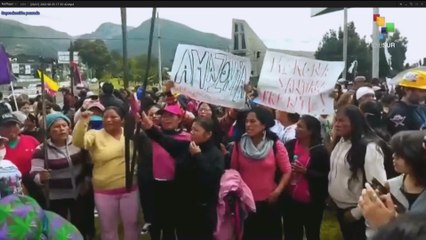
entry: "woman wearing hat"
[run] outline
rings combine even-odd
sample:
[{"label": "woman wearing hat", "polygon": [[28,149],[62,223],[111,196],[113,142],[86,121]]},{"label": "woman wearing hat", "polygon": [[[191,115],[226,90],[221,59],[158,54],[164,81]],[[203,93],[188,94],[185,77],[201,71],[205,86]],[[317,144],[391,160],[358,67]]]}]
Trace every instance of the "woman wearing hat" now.
[{"label": "woman wearing hat", "polygon": [[[83,184],[86,184],[85,179],[85,159],[80,148],[72,144],[72,136],[70,136],[70,119],[60,112],[56,112],[47,115],[46,120],[47,133],[48,137],[46,146],[43,144],[39,145],[34,153],[32,161],[31,172],[34,180],[39,186],[43,186],[47,184],[48,188],[50,204],[49,209],[67,219],[70,215],[70,220],[78,229],[82,228],[82,214],[80,206],[80,193]],[[44,154],[47,150],[47,155]]]},{"label": "woman wearing hat", "polygon": [[0,214],[2,221],[0,221],[0,239],[14,240],[29,239],[43,239],[52,240],[56,239],[67,240],[83,240],[82,236],[76,228],[65,219],[55,213],[43,210],[35,200],[27,196],[17,195],[9,195],[5,197],[0,197]]},{"label": "woman wearing hat", "polygon": [[23,184],[28,191],[29,195],[36,199],[41,206],[45,206],[45,200],[41,189],[34,183],[30,174],[32,155],[39,143],[36,139],[31,136],[20,134],[21,122],[17,118],[5,105],[1,104],[0,107],[0,136],[7,138],[8,142],[5,146],[6,153],[4,158],[10,160],[18,169],[22,175],[22,180]]},{"label": "woman wearing hat", "polygon": [[[138,179],[140,194],[141,204],[144,210],[144,216],[146,223],[150,223],[150,235],[152,240],[168,239],[166,240],[176,239],[175,234],[175,230],[178,218],[176,209],[180,206],[169,200],[178,197],[175,178],[176,173],[176,160],[169,152],[156,141],[150,139],[145,135],[141,135],[138,144],[139,148]],[[148,115],[154,123],[156,114],[161,116],[159,125],[162,133],[176,140],[190,140],[190,134],[182,129],[182,122],[184,111],[177,102],[166,106],[162,109],[154,113],[156,106],[148,107]],[[145,224],[144,228],[148,227]]]},{"label": "woman wearing hat", "polygon": [[224,170],[224,158],[220,150],[215,145],[213,136],[214,124],[211,119],[207,119],[197,118],[192,126],[191,133],[191,141],[185,140],[177,140],[163,134],[154,126],[152,121],[143,113],[141,121],[147,135],[153,140],[159,143],[175,160],[175,180],[177,196],[169,201],[175,201],[177,216],[181,217],[177,223],[176,235],[178,239],[193,240],[212,240],[214,231],[216,227],[217,218],[216,209],[221,176]]}]

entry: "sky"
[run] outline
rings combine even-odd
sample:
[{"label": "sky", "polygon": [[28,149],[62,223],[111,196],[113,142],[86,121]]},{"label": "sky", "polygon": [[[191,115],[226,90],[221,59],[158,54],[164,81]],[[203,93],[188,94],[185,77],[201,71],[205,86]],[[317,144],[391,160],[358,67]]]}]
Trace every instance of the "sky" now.
[{"label": "sky", "polygon": [[[244,19],[264,42],[268,47],[282,49],[312,51],[316,50],[324,34],[331,29],[337,29],[343,25],[343,10],[316,17],[310,17],[311,8],[157,8],[160,17],[178,22],[200,31],[213,33],[226,38],[231,38],[232,26],[232,18]],[[30,25],[47,26],[59,31],[62,31],[74,36],[92,32],[102,23],[109,22],[121,24],[120,8],[59,8],[5,9],[1,10],[30,11],[39,11],[41,15],[33,16],[0,15],[0,18],[15,20]],[[393,22],[400,31],[402,35],[408,38],[407,62],[414,63],[426,56],[426,49],[424,44],[426,37],[426,32],[420,31],[417,21],[426,15],[426,8],[380,8],[380,14],[386,18],[386,22]],[[362,36],[366,36],[367,42],[371,42],[371,37],[373,26],[373,8],[348,8],[348,21],[354,21],[358,33]],[[152,8],[127,8],[127,25],[136,27],[151,17]]]}]

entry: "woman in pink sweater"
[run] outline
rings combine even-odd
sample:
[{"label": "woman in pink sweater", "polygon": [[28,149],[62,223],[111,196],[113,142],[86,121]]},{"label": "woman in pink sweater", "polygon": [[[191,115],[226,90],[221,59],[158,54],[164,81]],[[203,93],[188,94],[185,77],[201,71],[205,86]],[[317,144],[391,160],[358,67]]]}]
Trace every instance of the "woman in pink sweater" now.
[{"label": "woman in pink sweater", "polygon": [[[269,111],[263,108],[257,107],[249,112],[245,122],[246,132],[235,145],[232,152],[231,167],[239,171],[243,180],[244,180],[251,190],[256,204],[256,212],[249,215],[244,225],[244,239],[247,240],[282,240],[282,235],[281,218],[279,210],[278,199],[288,183],[291,175],[291,166],[288,158],[288,154],[283,143],[279,141],[277,136],[269,130],[275,123],[273,116]],[[280,176],[278,180],[276,176]]]},{"label": "woman in pink sweater", "polygon": [[[172,240],[176,239],[175,232],[178,219],[176,211],[178,207],[173,199],[180,194],[177,190],[175,181],[176,161],[165,148],[162,147],[158,142],[151,140],[145,135],[141,135],[138,142],[139,149],[138,178],[141,204],[144,212],[144,217],[145,223],[143,231],[149,230],[151,240]],[[155,120],[157,114],[160,116],[159,127],[162,133],[176,140],[190,140],[190,134],[181,128],[184,112],[178,103],[166,105],[163,109],[156,111],[156,106],[149,107],[147,112],[151,120]]]}]

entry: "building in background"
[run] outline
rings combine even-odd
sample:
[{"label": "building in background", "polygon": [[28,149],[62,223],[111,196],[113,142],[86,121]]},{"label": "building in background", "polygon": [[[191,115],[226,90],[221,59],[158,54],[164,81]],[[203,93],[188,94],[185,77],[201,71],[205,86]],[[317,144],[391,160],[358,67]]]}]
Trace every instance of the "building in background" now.
[{"label": "building in background", "polygon": [[260,38],[248,24],[245,20],[237,19],[233,19],[232,24],[232,43],[231,50],[233,54],[250,58],[252,68],[250,80],[252,84],[256,85],[258,81],[260,74],[263,62],[266,52],[268,49],[273,51],[286,53],[286,54],[314,59],[314,52],[300,51],[296,51],[280,49],[276,49],[268,48],[265,44]]}]

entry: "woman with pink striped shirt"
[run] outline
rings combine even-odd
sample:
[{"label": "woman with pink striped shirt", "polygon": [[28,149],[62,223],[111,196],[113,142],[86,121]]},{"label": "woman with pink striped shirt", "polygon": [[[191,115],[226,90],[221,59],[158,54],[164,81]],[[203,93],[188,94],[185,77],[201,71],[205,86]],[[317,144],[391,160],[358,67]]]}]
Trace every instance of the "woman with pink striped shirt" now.
[{"label": "woman with pink striped shirt", "polygon": [[[246,132],[235,145],[232,152],[231,167],[239,171],[243,180],[244,180],[251,190],[256,204],[256,212],[249,215],[244,225],[244,240],[282,240],[282,235],[281,217],[279,210],[278,199],[288,183],[291,175],[291,166],[288,158],[288,154],[282,142],[278,140],[277,136],[269,130],[275,124],[273,115],[267,110],[260,107],[256,107],[249,112],[245,122]],[[282,176],[276,181],[277,172]]]}]

